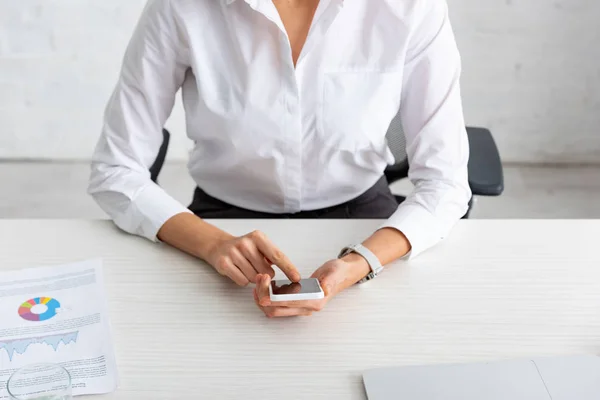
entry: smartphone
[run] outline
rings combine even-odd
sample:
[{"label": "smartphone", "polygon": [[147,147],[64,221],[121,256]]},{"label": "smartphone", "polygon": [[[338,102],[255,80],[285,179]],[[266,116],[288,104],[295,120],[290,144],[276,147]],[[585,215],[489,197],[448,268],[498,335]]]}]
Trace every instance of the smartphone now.
[{"label": "smartphone", "polygon": [[272,302],[283,301],[316,300],[324,298],[324,293],[317,278],[310,278],[308,279],[303,279],[298,282],[292,282],[288,280],[273,280],[269,288],[270,292],[270,298]]}]

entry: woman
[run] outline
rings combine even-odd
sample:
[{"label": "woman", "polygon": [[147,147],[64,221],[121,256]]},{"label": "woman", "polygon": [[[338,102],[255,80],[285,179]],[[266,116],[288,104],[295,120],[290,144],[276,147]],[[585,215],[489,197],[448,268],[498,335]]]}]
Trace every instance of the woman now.
[{"label": "woman", "polygon": [[[268,317],[307,315],[322,308],[334,295],[361,280],[374,278],[385,264],[401,257],[413,257],[443,239],[466,211],[470,195],[467,179],[468,146],[459,90],[460,61],[444,0],[150,0],[128,47],[118,83],[107,107],[103,131],[93,159],[90,193],[121,229],[155,241],[160,240],[209,262],[217,271],[242,286],[256,282],[255,300]],[[260,231],[236,238],[203,220],[209,217],[232,218],[386,218],[386,222],[359,246],[351,246],[337,259],[328,261],[312,275],[319,278],[327,296],[323,301],[270,304],[268,290],[275,264],[294,282],[301,278],[293,263]],[[178,89],[182,89],[189,138],[195,142],[188,168],[198,187],[189,210],[151,181],[148,171],[162,142],[161,129],[171,112]],[[387,164],[394,161],[384,139],[387,129],[396,113],[401,113],[414,192],[399,206],[390,193],[382,174]]]}]

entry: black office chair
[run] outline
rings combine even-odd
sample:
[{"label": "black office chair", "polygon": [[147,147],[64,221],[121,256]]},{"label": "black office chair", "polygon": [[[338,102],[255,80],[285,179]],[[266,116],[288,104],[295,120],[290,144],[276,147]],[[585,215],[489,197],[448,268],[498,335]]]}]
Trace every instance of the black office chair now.
[{"label": "black office chair", "polygon": [[[468,166],[469,183],[473,196],[499,196],[504,190],[503,170],[498,150],[490,131],[484,128],[466,127],[470,150],[470,155]],[[385,175],[390,185],[397,181],[408,177],[409,167],[406,152],[404,134],[399,112],[391,123],[387,135],[388,145],[396,161],[394,165],[389,166],[385,171]],[[468,218],[473,206],[473,197],[469,203],[469,208],[464,218]],[[405,200],[405,196],[395,195],[399,203]]]},{"label": "black office chair", "polygon": [[[499,153],[490,131],[484,128],[467,127],[470,150],[470,157],[468,165],[469,185],[474,196],[498,196],[504,191],[503,171]],[[409,167],[405,149],[405,140],[399,113],[393,120],[387,134],[388,144],[397,162],[384,171],[389,184],[408,177]],[[165,160],[171,134],[163,128],[163,142],[159,150],[159,154],[150,169],[151,179],[156,183]],[[473,199],[470,200],[467,214],[463,218],[469,217],[473,204]],[[397,201],[401,202],[406,198],[396,194]]]}]

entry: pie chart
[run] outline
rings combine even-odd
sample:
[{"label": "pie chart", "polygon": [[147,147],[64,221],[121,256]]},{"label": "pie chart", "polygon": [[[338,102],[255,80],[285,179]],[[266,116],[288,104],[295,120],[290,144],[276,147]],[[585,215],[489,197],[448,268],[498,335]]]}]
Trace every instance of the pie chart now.
[{"label": "pie chart", "polygon": [[57,311],[60,307],[60,303],[56,299],[49,297],[38,297],[26,301],[20,305],[18,312],[21,318],[30,321],[38,322],[48,320],[57,315]]}]

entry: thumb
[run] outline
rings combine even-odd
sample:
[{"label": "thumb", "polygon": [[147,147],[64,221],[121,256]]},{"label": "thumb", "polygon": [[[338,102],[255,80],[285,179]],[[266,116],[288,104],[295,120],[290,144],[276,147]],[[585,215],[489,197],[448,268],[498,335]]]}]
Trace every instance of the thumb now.
[{"label": "thumb", "polygon": [[338,269],[334,267],[331,263],[326,263],[312,274],[311,278],[316,278],[319,282],[326,296],[331,295],[335,293],[337,287],[337,283],[340,278],[339,276]]},{"label": "thumb", "polygon": [[329,277],[323,277],[319,279],[319,281],[323,290],[325,294],[325,296],[329,296],[334,293],[335,285],[331,278]]}]

